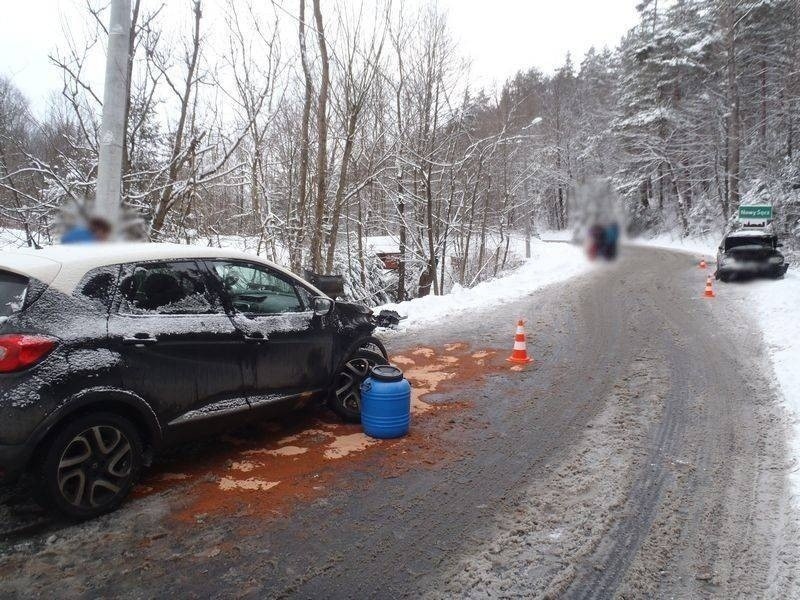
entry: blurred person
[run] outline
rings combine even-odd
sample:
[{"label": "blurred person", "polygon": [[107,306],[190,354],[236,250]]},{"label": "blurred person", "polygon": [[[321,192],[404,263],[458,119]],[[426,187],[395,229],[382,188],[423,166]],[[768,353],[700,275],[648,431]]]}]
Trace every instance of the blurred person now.
[{"label": "blurred person", "polygon": [[78,244],[91,243],[95,241],[94,235],[88,226],[81,224],[75,224],[66,230],[61,239],[61,244]]},{"label": "blurred person", "polygon": [[92,241],[105,242],[110,239],[112,231],[112,226],[110,222],[103,217],[96,215],[89,219],[88,227],[93,236],[94,240]]},{"label": "blurred person", "polygon": [[616,258],[619,238],[619,226],[617,222],[613,222],[604,228],[604,255],[607,260],[613,260]]},{"label": "blurred person", "polygon": [[603,235],[603,229],[598,223],[590,227],[588,231],[587,242],[587,255],[590,260],[595,260],[602,251]]},{"label": "blurred person", "polygon": [[89,218],[86,224],[80,223],[72,225],[64,234],[61,239],[61,244],[84,244],[101,242],[105,242],[110,239],[112,231],[111,222],[100,216],[96,215]]}]

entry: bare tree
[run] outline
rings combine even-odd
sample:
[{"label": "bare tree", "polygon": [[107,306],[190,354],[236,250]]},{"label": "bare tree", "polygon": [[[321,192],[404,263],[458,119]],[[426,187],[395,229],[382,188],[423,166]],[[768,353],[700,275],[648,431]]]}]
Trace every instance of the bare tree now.
[{"label": "bare tree", "polygon": [[302,248],[305,237],[305,224],[306,213],[308,172],[310,151],[309,132],[313,89],[313,85],[306,41],[305,0],[299,0],[299,8],[298,31],[300,55],[303,74],[303,105],[300,128],[299,166],[297,206],[295,212],[295,218],[293,244],[290,254],[292,268],[298,270],[302,267]]},{"label": "bare tree", "polygon": [[327,189],[326,171],[328,158],[327,153],[327,144],[328,128],[327,115],[329,80],[329,60],[320,5],[320,0],[313,0],[313,5],[317,38],[321,63],[321,74],[319,90],[317,101],[317,148],[316,171],[316,194],[314,206],[314,218],[310,251],[311,267],[313,271],[318,272],[323,268],[322,252],[325,224],[325,212]]}]

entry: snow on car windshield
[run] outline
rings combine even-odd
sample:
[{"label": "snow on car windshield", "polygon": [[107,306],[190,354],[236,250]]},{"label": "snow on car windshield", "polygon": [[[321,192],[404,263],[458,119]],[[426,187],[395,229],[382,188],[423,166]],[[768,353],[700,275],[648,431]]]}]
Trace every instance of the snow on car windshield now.
[{"label": "snow on car windshield", "polygon": [[28,286],[28,278],[4,271],[0,271],[0,317],[8,317],[19,311],[23,306]]}]

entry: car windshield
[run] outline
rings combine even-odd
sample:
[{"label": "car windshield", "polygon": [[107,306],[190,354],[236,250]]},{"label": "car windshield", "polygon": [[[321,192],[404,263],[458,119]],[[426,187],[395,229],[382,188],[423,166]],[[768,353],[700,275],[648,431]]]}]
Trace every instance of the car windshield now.
[{"label": "car windshield", "polygon": [[28,278],[12,273],[4,271],[0,271],[0,318],[10,316],[19,311],[23,306],[29,282]]},{"label": "car windshield", "polygon": [[745,246],[759,246],[770,247],[772,246],[771,239],[765,236],[732,236],[725,239],[725,251],[735,248]]}]

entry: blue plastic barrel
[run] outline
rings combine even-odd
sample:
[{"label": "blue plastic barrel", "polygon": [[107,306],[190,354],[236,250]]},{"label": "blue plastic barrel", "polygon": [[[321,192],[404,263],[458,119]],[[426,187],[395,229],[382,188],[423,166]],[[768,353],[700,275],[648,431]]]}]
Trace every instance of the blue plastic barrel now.
[{"label": "blue plastic barrel", "polygon": [[361,384],[361,420],[364,432],[371,437],[381,439],[397,438],[408,434],[410,424],[411,388],[409,382],[405,379],[401,370],[391,365],[379,365],[372,368],[370,376]]}]

